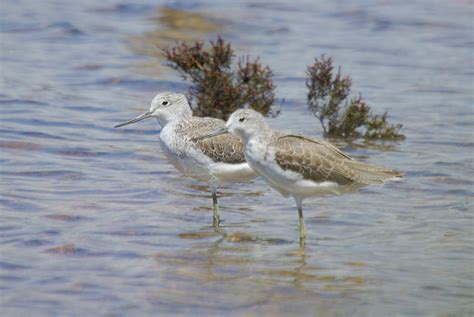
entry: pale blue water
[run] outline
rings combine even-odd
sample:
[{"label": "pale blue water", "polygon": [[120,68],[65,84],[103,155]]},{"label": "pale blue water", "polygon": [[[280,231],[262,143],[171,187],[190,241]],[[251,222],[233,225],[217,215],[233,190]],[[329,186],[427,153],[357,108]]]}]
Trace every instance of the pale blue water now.
[{"label": "pale blue water", "polygon": [[[469,1],[358,2],[299,1],[297,5],[283,2],[145,1],[137,3],[115,1],[47,2],[2,0],[0,13],[0,306],[3,316],[123,316],[189,315],[426,316],[465,316],[473,314],[473,149],[473,4]],[[158,147],[159,126],[151,120],[119,131],[111,127],[146,110],[155,93],[165,90],[183,91],[184,87],[177,74],[139,51],[148,32],[170,31],[163,21],[155,19],[163,6],[203,13],[222,26],[218,31],[231,41],[238,55],[258,56],[274,70],[278,97],[286,99],[279,117],[269,122],[273,126],[320,137],[322,128],[306,111],[305,67],[322,54],[327,54],[354,80],[353,93],[361,92],[376,112],[389,111],[390,121],[403,123],[406,142],[386,144],[388,148],[354,145],[343,149],[370,162],[406,171],[405,180],[380,187],[369,187],[350,195],[305,201],[308,235],[306,257],[294,256],[298,246],[298,223],[294,204],[267,187],[262,180],[222,188],[220,198],[223,234],[214,234],[211,225],[211,200],[204,184],[183,177],[169,165]],[[204,38],[215,39],[215,33],[197,32]]]}]

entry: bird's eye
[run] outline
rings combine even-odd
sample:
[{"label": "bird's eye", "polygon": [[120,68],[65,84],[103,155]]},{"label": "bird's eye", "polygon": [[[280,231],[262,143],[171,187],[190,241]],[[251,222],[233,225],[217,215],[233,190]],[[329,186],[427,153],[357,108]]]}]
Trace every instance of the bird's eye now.
[{"label": "bird's eye", "polygon": [[163,101],[162,104],[163,106],[167,106],[168,105],[168,101]]},{"label": "bird's eye", "polygon": [[243,117],[239,119],[239,122],[244,122],[245,120],[245,118]]}]

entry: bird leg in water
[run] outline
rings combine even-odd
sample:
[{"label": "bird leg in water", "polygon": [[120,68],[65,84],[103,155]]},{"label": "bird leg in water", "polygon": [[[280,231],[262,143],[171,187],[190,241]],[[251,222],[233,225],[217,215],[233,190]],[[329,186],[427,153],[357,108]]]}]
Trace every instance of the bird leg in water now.
[{"label": "bird leg in water", "polygon": [[217,187],[215,184],[211,184],[211,189],[213,201],[213,209],[214,207],[213,216],[213,227],[217,230],[219,227],[220,220],[219,213],[219,208],[217,198]]},{"label": "bird leg in water", "polygon": [[300,199],[294,199],[296,200],[298,213],[299,219],[299,230],[300,246],[303,250],[304,249],[306,236],[306,231],[303,214],[302,207],[302,200]]}]

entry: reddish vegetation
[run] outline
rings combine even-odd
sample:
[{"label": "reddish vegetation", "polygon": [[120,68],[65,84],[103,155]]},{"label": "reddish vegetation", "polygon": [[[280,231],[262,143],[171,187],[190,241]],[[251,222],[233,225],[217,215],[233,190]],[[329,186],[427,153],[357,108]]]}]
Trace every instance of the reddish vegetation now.
[{"label": "reddish vegetation", "polygon": [[233,67],[235,56],[230,44],[226,42],[219,36],[216,42],[212,42],[207,50],[202,42],[197,42],[192,45],[183,43],[171,48],[167,47],[162,50],[169,63],[168,65],[179,72],[183,79],[190,80],[193,84],[189,90],[189,98],[196,101],[193,111],[198,116],[210,116],[226,120],[231,113],[247,104],[252,108],[265,115],[269,113],[275,99],[274,92],[275,87],[272,80],[272,71],[267,67],[260,64],[258,59],[252,60],[248,57],[242,57],[238,59],[237,65]]},{"label": "reddish vegetation", "polygon": [[367,139],[388,139],[399,140],[405,137],[399,133],[402,124],[391,125],[386,121],[387,113],[380,115],[376,115],[372,114],[370,106],[364,101],[361,95],[347,99],[352,85],[352,81],[349,76],[343,77],[339,69],[336,75],[333,75],[333,67],[331,58],[327,58],[323,55],[320,59],[315,59],[314,65],[309,66],[307,71],[308,78],[306,84],[308,90],[307,100],[309,108],[320,122],[323,128],[325,135],[331,137],[356,138],[362,136]]},{"label": "reddish vegetation", "polygon": [[[264,115],[268,115],[275,100],[273,77],[271,69],[260,64],[258,59],[252,60],[248,57],[241,57],[234,66],[235,55],[230,45],[219,36],[215,42],[210,41],[210,47],[205,48],[203,42],[196,42],[192,44],[182,43],[172,47],[166,47],[161,50],[168,61],[168,65],[179,72],[184,80],[189,80],[192,84],[189,89],[188,96],[191,102],[195,101],[192,107],[195,115],[215,117],[226,120],[231,113],[247,104]],[[309,108],[322,125],[325,136],[340,138],[355,138],[400,140],[405,138],[400,132],[401,124],[392,125],[387,123],[387,113],[380,115],[374,115],[370,107],[363,99],[361,95],[348,99],[353,81],[347,76],[341,76],[340,68],[334,76],[332,60],[323,55],[307,68],[307,77],[306,85],[308,89],[307,102]]]}]

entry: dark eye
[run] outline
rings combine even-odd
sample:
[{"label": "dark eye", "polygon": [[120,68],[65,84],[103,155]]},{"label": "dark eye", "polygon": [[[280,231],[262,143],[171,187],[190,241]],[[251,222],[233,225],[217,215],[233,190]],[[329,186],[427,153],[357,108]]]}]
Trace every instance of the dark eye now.
[{"label": "dark eye", "polygon": [[239,122],[244,122],[245,120],[245,118],[243,117],[239,119]]},{"label": "dark eye", "polygon": [[168,101],[163,101],[162,104],[163,106],[167,106],[168,105]]}]

